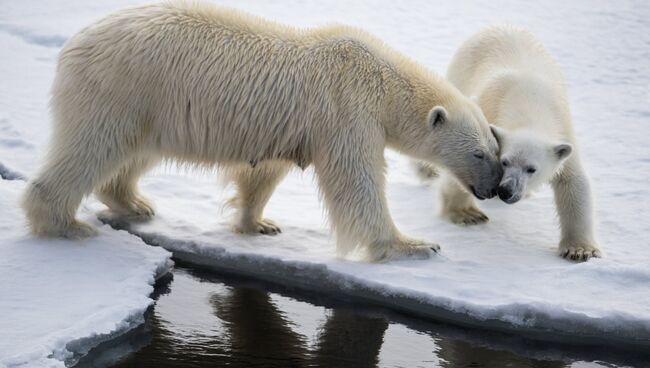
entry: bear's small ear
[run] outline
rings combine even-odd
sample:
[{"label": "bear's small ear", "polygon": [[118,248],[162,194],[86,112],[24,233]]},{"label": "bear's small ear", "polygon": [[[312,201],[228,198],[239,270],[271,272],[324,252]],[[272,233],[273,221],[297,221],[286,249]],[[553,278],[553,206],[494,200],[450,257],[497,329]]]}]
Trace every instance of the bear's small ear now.
[{"label": "bear's small ear", "polygon": [[492,124],[490,124],[490,129],[493,135],[497,141],[497,143],[502,144],[505,135],[505,131],[502,129]]},{"label": "bear's small ear", "polygon": [[553,150],[556,156],[559,160],[562,160],[568,158],[571,154],[573,149],[571,145],[563,143],[564,144],[559,144],[553,147]]},{"label": "bear's small ear", "polygon": [[444,107],[440,106],[436,106],[431,109],[428,115],[428,122],[429,126],[433,128],[438,126],[446,122],[448,117],[447,111]]}]

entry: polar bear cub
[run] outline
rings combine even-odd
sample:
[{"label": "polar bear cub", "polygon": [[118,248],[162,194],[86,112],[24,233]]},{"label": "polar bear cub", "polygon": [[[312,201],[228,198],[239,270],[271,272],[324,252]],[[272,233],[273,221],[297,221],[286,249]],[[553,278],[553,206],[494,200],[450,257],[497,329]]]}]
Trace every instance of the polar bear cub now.
[{"label": "polar bear cub", "polygon": [[[529,32],[514,27],[502,26],[485,29],[466,41],[454,57],[448,71],[448,79],[466,95],[474,97],[489,121],[493,123],[491,129],[500,145],[500,158],[504,173],[498,188],[498,197],[507,203],[514,203],[525,197],[527,193],[544,183],[550,182],[554,190],[556,206],[561,226],[559,253],[562,257],[575,260],[586,260],[592,257],[601,257],[601,252],[594,238],[593,208],[589,181],[581,164],[577,149],[562,75],[556,63],[537,39]],[[488,219],[476,206],[472,198],[453,179],[445,178],[442,184],[442,213],[453,222],[463,224],[474,224],[484,222]]]},{"label": "polar bear cub", "polygon": [[263,217],[263,210],[275,188],[293,165],[303,168],[313,164],[340,254],[359,247],[365,250],[367,260],[376,261],[407,257],[426,258],[439,248],[435,243],[412,239],[399,232],[388,211],[384,188],[384,150],[387,145],[415,158],[436,163],[456,174],[460,183],[481,196],[494,195],[502,173],[498,158],[498,145],[480,108],[451,84],[408,59],[365,32],[345,26],[301,30],[273,23],[235,11],[198,3],[170,2],[120,10],[83,29],[69,40],[60,52],[52,96],[53,135],[47,160],[26,191],[23,204],[31,229],[37,235],[74,238],[90,237],[96,230],[74,218],[82,197],[94,192],[117,216],[145,220],[154,215],[153,206],[137,191],[138,178],[162,159],[222,168],[236,185],[234,230],[243,233],[278,234],[278,225]]}]

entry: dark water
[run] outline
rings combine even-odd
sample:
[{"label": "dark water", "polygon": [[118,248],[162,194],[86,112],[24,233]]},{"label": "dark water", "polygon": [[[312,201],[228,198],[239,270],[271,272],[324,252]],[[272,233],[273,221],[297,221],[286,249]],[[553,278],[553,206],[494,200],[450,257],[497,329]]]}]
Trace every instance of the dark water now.
[{"label": "dark water", "polygon": [[530,367],[549,368],[556,367],[629,366],[650,367],[650,356],[638,351],[622,351],[607,347],[577,347],[530,341],[510,335],[471,330],[409,318],[378,307],[349,303],[263,283],[240,279],[177,265],[172,275],[158,284],[154,296],[157,300],[155,306],[148,311],[145,324],[126,335],[101,345],[79,362],[78,367],[353,367]]}]

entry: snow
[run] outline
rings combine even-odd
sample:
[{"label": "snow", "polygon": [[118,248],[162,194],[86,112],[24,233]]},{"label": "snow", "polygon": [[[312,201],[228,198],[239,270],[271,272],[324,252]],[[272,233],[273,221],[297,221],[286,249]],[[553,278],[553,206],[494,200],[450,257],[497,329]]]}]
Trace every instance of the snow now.
[{"label": "snow", "polygon": [[[582,337],[583,341],[601,339],[647,345],[650,337],[648,254],[630,260],[608,251],[609,257],[579,264],[571,263],[556,256],[553,248],[557,232],[553,217],[543,215],[553,211],[551,194],[546,192],[521,204],[535,222],[509,224],[518,219],[511,214],[514,208],[493,200],[483,206],[492,216],[491,224],[474,228],[459,228],[433,216],[436,201],[429,188],[412,183],[394,182],[389,186],[390,207],[398,225],[404,232],[421,238],[438,240],[444,246],[442,255],[427,261],[402,261],[376,265],[336,259],[333,240],[325,224],[311,172],[289,176],[268,205],[267,216],[285,225],[282,234],[274,237],[237,235],[230,232],[227,217],[219,213],[230,192],[217,190],[211,181],[159,173],[142,181],[142,189],[157,205],[157,217],[152,223],[132,225],[115,223],[116,227],[125,226],[149,243],[162,246],[171,251],[180,259],[222,270],[304,288],[317,288],[322,292],[360,298],[424,316],[499,329],[515,329],[522,333],[543,338]],[[393,166],[407,165],[403,158],[391,155]]]},{"label": "snow", "polygon": [[122,231],[116,231],[101,223],[84,207],[79,215],[101,227],[100,235],[94,239],[78,242],[59,240],[38,240],[26,234],[24,218],[16,202],[25,185],[22,181],[2,181],[0,183],[0,290],[0,332],[0,364],[13,367],[64,366],[63,362],[74,362],[77,357],[86,353],[89,348],[142,322],[144,312],[152,302],[148,295],[153,291],[154,278],[167,272],[171,265],[170,254],[162,248],[147,246],[138,239]]},{"label": "snow", "polygon": [[[230,272],[252,276],[331,294],[363,299],[421,315],[546,338],[588,341],[597,339],[650,346],[650,187],[650,151],[648,147],[650,108],[650,3],[627,1],[520,2],[513,0],[493,1],[479,6],[464,0],[443,2],[337,1],[326,2],[227,0],[218,2],[286,23],[307,27],[336,21],[362,27],[431,69],[443,73],[452,54],[464,39],[486,25],[507,22],[527,27],[545,43],[565,72],[580,152],[593,183],[597,215],[597,235],[606,257],[576,265],[553,254],[559,235],[550,188],[544,188],[535,196],[511,207],[495,200],[479,203],[492,221],[476,227],[459,227],[438,218],[436,190],[419,184],[406,158],[388,151],[388,195],[391,212],[399,228],[406,234],[440,243],[443,254],[431,260],[368,264],[337,259],[311,171],[294,171],[279,187],[265,214],[283,225],[283,233],[276,237],[234,235],[230,232],[224,203],[230,192],[219,188],[210,175],[164,167],[142,179],[141,189],[157,206],[157,218],[150,223],[131,226],[129,231],[173,252],[178,258]],[[66,343],[96,334],[105,335],[140,315],[151,301],[147,298],[155,270],[167,261],[166,254],[158,248],[146,247],[137,237],[103,226],[100,237],[84,243],[34,240],[25,234],[23,219],[14,205],[23,182],[1,180],[0,293],[0,363],[53,364],[64,359]],[[64,40],[99,16],[134,2],[120,1],[90,2],[73,0],[45,3],[29,0],[4,4],[0,22],[0,174],[6,180],[32,175],[45,151],[48,134],[47,94],[54,74],[57,53]],[[87,219],[105,207],[90,198],[80,213]]]}]

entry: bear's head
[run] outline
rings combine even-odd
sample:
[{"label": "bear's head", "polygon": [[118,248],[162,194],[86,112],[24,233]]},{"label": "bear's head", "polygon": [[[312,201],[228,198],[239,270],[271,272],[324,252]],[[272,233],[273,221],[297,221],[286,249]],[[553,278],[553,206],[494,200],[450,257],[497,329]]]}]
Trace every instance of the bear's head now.
[{"label": "bear's head", "polygon": [[508,131],[492,125],[491,129],[500,146],[500,158],[504,173],[498,188],[498,194],[500,199],[509,204],[517,202],[528,193],[549,180],[560,171],[562,165],[572,152],[572,145],[565,143],[552,142],[547,139],[541,138],[534,132],[525,130]]},{"label": "bear's head", "polygon": [[446,169],[453,174],[462,186],[480,200],[494,197],[502,175],[502,171],[498,155],[499,145],[491,132],[487,121],[482,112],[474,102],[460,95],[453,103],[447,103],[443,106],[435,106],[430,109],[426,121],[426,126],[429,138],[420,144],[420,158],[430,161]]}]

